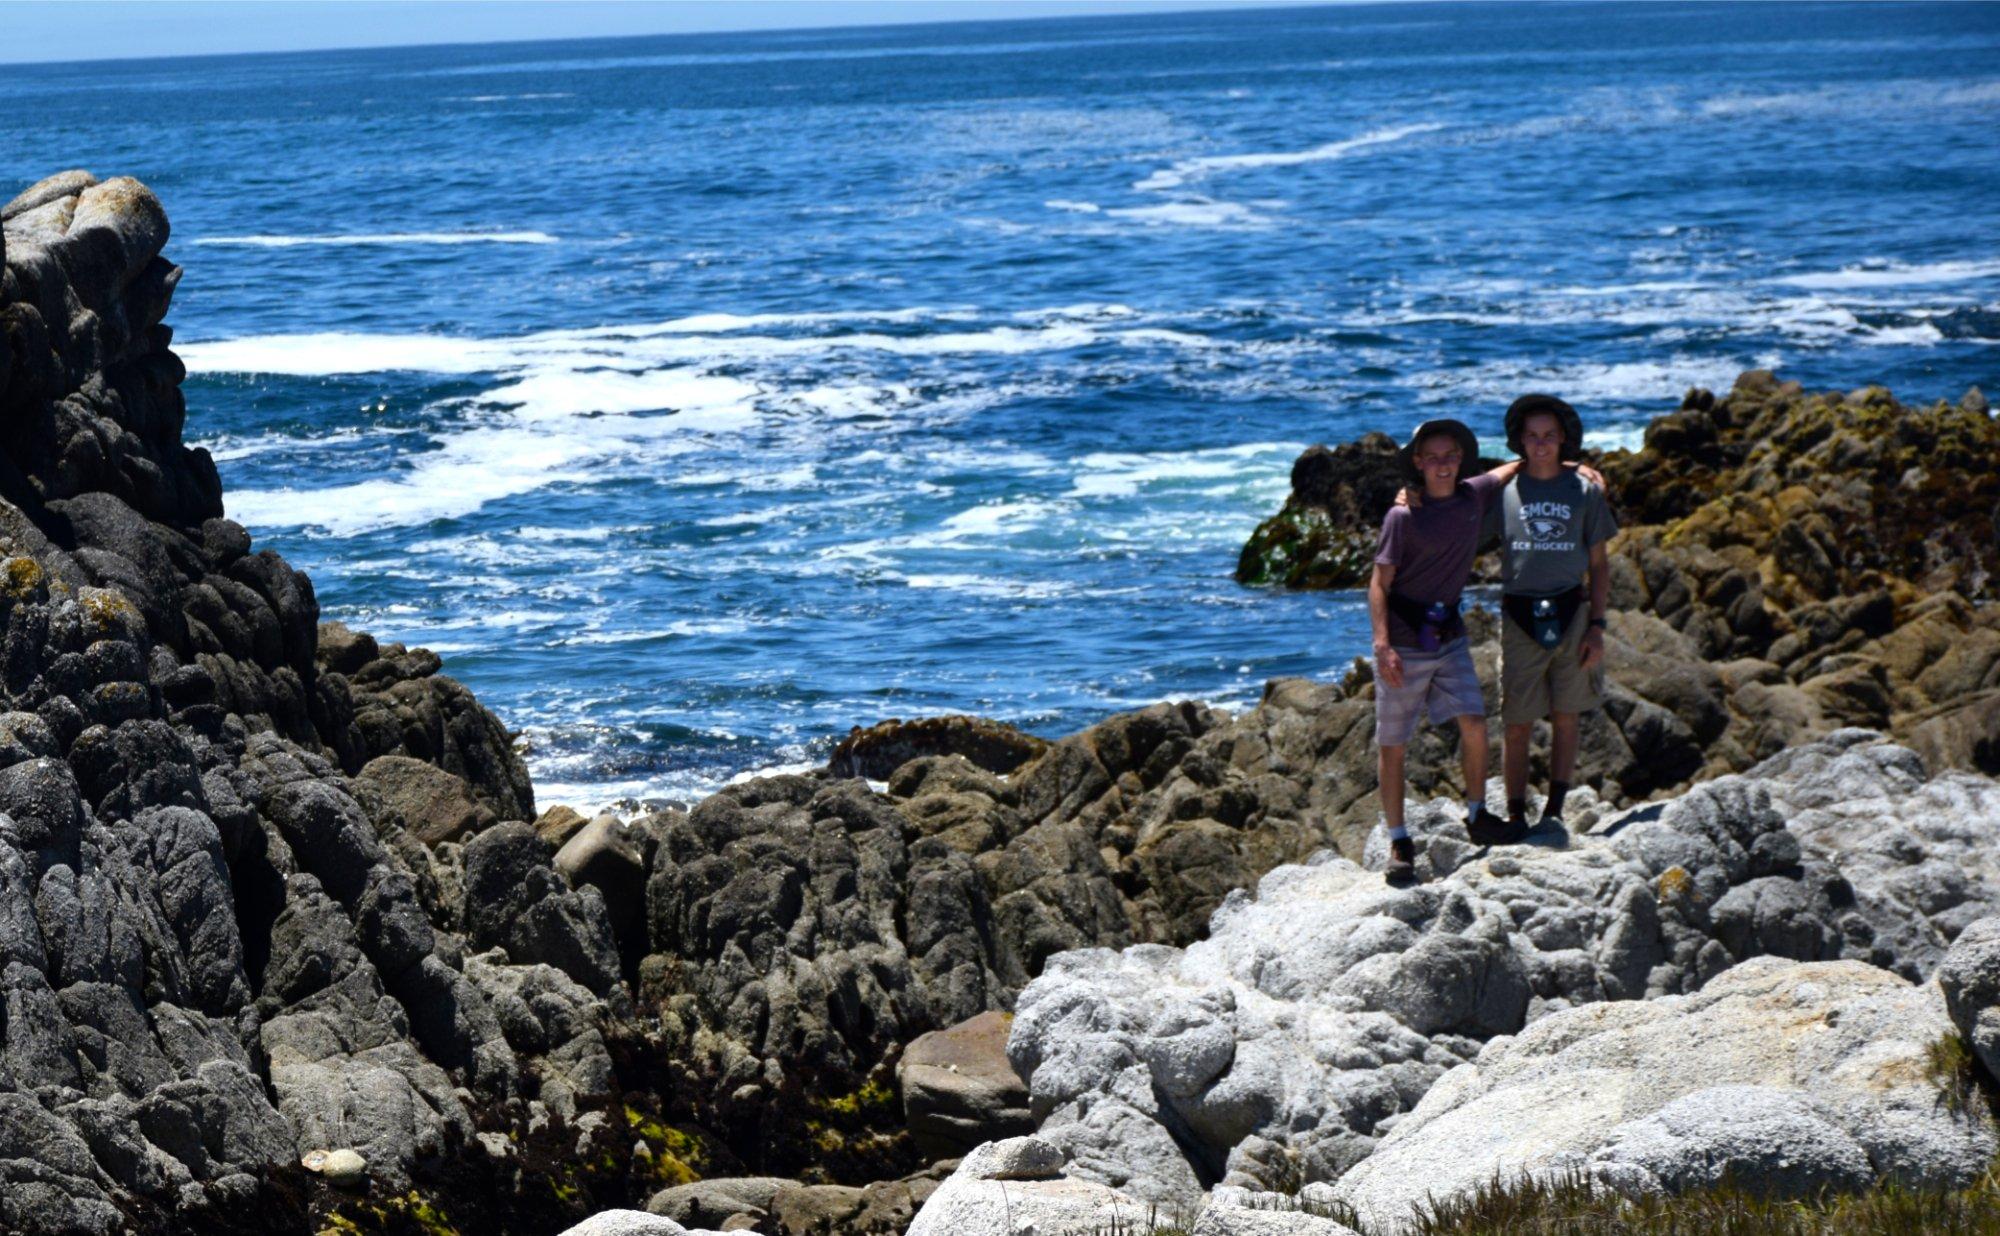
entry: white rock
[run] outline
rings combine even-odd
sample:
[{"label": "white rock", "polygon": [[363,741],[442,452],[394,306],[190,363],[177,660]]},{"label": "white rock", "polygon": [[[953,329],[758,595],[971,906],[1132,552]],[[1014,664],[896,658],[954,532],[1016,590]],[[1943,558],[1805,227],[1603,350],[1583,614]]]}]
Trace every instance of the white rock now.
[{"label": "white rock", "polygon": [[1315,1214],[1315,1198],[1307,1194],[1303,1201],[1280,1194],[1255,1191],[1233,1186],[1220,1186],[1211,1193],[1192,1230],[1191,1236],[1356,1236],[1352,1229],[1322,1214]]},{"label": "white rock", "polygon": [[1946,1002],[1947,1013],[1991,1075],[2000,1076],[2000,917],[1990,917],[1973,923],[1961,933],[1935,975]]},{"label": "white rock", "polygon": [[694,1236],[685,1227],[671,1219],[637,1210],[622,1209],[601,1212],[564,1231],[560,1236]]},{"label": "white rock", "polygon": [[1971,922],[2000,912],[2000,781],[1964,771],[1928,776],[1920,757],[1868,730],[1849,729],[1769,759],[1750,772],[1770,787],[1774,803],[1808,853],[1835,865],[1858,894],[1853,915],[1876,939],[1849,954],[1915,978],[1931,974],[1952,940]]},{"label": "white rock", "polygon": [[[1961,773],[1925,780],[1920,761],[1867,732],[1847,731],[1768,763],[1758,775],[1717,778],[1667,802],[1644,805],[1570,837],[1567,847],[1470,847],[1459,803],[1437,800],[1410,811],[1425,881],[1405,888],[1328,853],[1268,872],[1254,889],[1231,893],[1211,918],[1209,937],[1183,950],[1156,945],[1059,953],[1019,997],[1007,1054],[1027,1085],[1039,1133],[1067,1155],[1067,1174],[1160,1200],[1186,1197],[1211,1180],[1263,1189],[1339,1179],[1403,1122],[1431,1088],[1493,1041],[1570,1009],[1693,993],[1743,959],[1772,953],[1799,960],[1865,959],[1916,976],[1934,966],[1955,909],[1927,917],[1926,907],[1970,907],[2000,849],[2000,782]],[[1867,802],[1878,817],[1904,818],[1898,803],[1915,794],[1944,818],[1923,825],[1925,838],[1951,838],[1952,863],[1903,862],[1907,833],[1889,838],[1894,855],[1856,859],[1865,877],[1850,885],[1835,862],[1786,829],[1801,813],[1860,831],[1862,815],[1837,810],[1836,791]],[[1682,1140],[1692,1104],[1631,1135],[1632,1162]],[[1808,1114],[1786,1099],[1755,1106],[1770,1128],[1804,1129]],[[1828,1137],[1822,1169],[1836,1178],[1854,1161]]]},{"label": "white rock", "polygon": [[340,1186],[351,1186],[363,1181],[367,1174],[367,1162],[361,1154],[350,1148],[341,1148],[329,1152],[320,1160],[318,1171],[329,1183]]},{"label": "white rock", "polygon": [[1031,1181],[980,1180],[953,1173],[925,1203],[908,1230],[907,1236],[1053,1236],[1111,1228],[1120,1222],[1129,1230],[1149,1230],[1148,1220],[1160,1212],[1154,1205],[1097,1182],[1066,1178]]},{"label": "white rock", "polygon": [[1065,1157],[1055,1145],[1040,1137],[1024,1136],[982,1143],[964,1156],[954,1175],[968,1179],[993,1180],[1047,1180],[1061,1177]]},{"label": "white rock", "polygon": [[1855,961],[1800,963],[1766,957],[1744,962],[1690,996],[1591,1005],[1547,1017],[1446,1076],[1364,1162],[1334,1186],[1369,1225],[1395,1231],[1428,1195],[1449,1196],[1500,1176],[1584,1171],[1624,1193],[1658,1193],[1715,1183],[1726,1173],[1748,1188],[1799,1196],[1826,1187],[1862,1188],[1884,1173],[1911,1184],[1960,1188],[1986,1170],[1996,1148],[1995,1131],[1988,1115],[1949,1111],[1926,1067],[1928,1049],[1949,1027],[1938,991]]}]

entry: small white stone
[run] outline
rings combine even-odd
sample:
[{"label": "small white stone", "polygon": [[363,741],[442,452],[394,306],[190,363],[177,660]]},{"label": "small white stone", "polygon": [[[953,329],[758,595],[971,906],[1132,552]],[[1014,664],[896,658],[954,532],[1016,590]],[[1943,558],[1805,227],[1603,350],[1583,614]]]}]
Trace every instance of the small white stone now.
[{"label": "small white stone", "polygon": [[353,1149],[343,1148],[326,1153],[319,1169],[323,1177],[331,1184],[345,1186],[358,1184],[366,1178],[367,1166],[364,1157]]}]

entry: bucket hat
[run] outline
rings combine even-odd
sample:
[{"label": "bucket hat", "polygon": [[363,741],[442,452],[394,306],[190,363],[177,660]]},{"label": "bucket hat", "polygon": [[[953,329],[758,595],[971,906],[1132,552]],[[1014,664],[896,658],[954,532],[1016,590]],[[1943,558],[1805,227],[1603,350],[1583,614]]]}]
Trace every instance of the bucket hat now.
[{"label": "bucket hat", "polygon": [[1398,454],[1399,461],[1406,475],[1421,485],[1423,477],[1415,462],[1416,448],[1425,439],[1436,434],[1448,434],[1455,439],[1462,453],[1460,479],[1470,475],[1468,468],[1480,457],[1477,438],[1468,426],[1456,419],[1443,418],[1429,420],[1418,425]]},{"label": "bucket hat", "polygon": [[1551,413],[1557,417],[1563,429],[1565,439],[1560,452],[1561,460],[1574,461],[1581,457],[1583,427],[1579,416],[1569,403],[1551,395],[1532,393],[1516,399],[1505,412],[1504,424],[1508,448],[1517,455],[1523,454],[1521,437],[1526,419],[1534,414]]}]

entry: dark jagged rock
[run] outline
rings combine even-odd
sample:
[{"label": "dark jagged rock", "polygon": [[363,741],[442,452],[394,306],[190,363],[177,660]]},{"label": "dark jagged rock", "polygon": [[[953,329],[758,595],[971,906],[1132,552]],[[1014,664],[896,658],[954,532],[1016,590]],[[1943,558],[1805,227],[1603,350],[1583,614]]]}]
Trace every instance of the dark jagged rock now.
[{"label": "dark jagged rock", "polygon": [[1846,725],[1868,725],[1914,741],[1934,765],[2000,770],[1991,722],[2000,707],[2000,611],[1993,604],[2000,554],[2000,481],[1991,461],[2000,455],[2000,429],[1977,398],[1922,407],[1901,405],[1880,386],[1845,394],[1810,394],[1763,371],[1751,371],[1722,399],[1699,389],[1649,431],[1644,451],[1603,461],[1615,503],[1640,518],[1615,541],[1613,606],[1650,611],[1687,638],[1694,658],[1714,663],[1731,688],[1731,724],[1711,749],[1705,772],[1738,769],[1792,744]]},{"label": "dark jagged rock", "polygon": [[998,722],[971,716],[941,716],[907,721],[891,719],[869,727],[854,727],[832,752],[827,767],[833,774],[882,780],[911,760],[930,755],[956,755],[989,772],[1007,774],[1042,752],[1047,742]]},{"label": "dark jagged rock", "polygon": [[530,1110],[547,1075],[580,1070],[546,1034],[514,1053],[493,1003],[528,980],[468,978],[444,861],[415,840],[533,816],[528,779],[505,729],[430,656],[320,624],[311,582],[223,516],[220,483],[207,452],[183,446],[182,370],[163,319],[181,272],[161,255],[169,234],[165,211],[141,183],[70,172],[33,186],[0,213],[0,783],[0,1148],[0,1227],[50,1232],[233,1230],[274,1214],[327,1213],[297,1163],[305,1151],[358,1148],[375,1183],[390,1188],[476,1143],[476,1111]]},{"label": "dark jagged rock", "polygon": [[601,892],[590,886],[573,889],[554,869],[550,852],[529,824],[514,821],[485,831],[466,845],[464,855],[468,936],[476,947],[502,947],[516,962],[550,964],[601,996],[619,984],[619,965],[608,912]]},{"label": "dark jagged rock", "polygon": [[[902,1044],[991,1009],[1004,1009],[1053,954],[1083,947],[1197,939],[1219,901],[1278,863],[1300,859],[1330,841],[1324,813],[1349,803],[1349,786],[1315,774],[1352,740],[1365,746],[1366,705],[1294,683],[1242,720],[1194,705],[1157,705],[1062,739],[1005,778],[953,756],[922,756],[894,772],[885,795],[828,775],[771,777],[728,788],[686,812],[652,818],[658,840],[647,891],[652,953],[640,966],[641,1007],[658,1013],[690,1075],[684,1088],[710,1096],[698,1113],[707,1126],[729,1130],[736,1153],[771,1170],[793,1171],[816,1158],[800,1146],[802,1120],[825,1124],[828,1101],[865,1116],[876,1140],[848,1138],[854,1169],[890,1176],[908,1162],[907,1136],[889,1084]],[[791,1111],[800,1095],[824,1097]]]}]

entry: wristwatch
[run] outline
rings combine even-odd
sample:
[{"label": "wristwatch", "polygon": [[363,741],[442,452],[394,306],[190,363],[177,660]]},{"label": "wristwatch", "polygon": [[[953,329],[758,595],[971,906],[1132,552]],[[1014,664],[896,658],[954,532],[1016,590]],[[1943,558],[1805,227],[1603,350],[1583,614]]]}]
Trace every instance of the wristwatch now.
[{"label": "wristwatch", "polygon": [[1607,627],[1606,619],[1602,617],[1594,617],[1589,619],[1588,626],[1592,628],[1603,629]]}]

